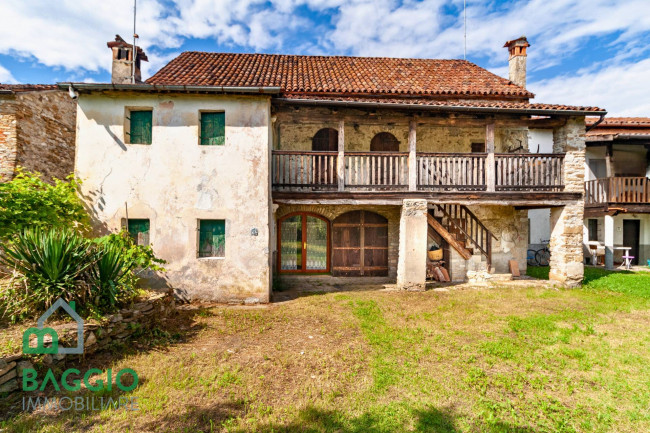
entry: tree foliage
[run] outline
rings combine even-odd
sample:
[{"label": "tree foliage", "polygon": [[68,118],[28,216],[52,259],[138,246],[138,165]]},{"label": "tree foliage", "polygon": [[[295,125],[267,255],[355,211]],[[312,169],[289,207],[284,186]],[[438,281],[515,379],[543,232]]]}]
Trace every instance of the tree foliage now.
[{"label": "tree foliage", "polygon": [[0,240],[6,240],[22,232],[27,227],[74,227],[81,231],[88,227],[89,219],[82,202],[77,193],[80,183],[71,175],[64,181],[56,179],[52,185],[42,180],[39,173],[31,173],[18,167],[17,173],[13,180],[0,184]]}]

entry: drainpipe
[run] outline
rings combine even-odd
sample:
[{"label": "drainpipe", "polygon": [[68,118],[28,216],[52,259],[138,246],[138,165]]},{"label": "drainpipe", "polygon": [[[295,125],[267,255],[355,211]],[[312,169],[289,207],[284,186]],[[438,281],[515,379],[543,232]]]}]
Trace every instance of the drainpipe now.
[{"label": "drainpipe", "polygon": [[594,124],[586,128],[586,132],[590,132],[589,131],[597,126],[604,121],[606,114],[601,114],[599,120],[594,123]]}]

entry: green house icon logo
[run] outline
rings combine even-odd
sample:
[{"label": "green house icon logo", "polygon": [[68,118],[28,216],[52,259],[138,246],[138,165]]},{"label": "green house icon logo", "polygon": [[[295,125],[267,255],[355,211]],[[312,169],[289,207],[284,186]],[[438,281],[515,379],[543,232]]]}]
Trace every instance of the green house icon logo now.
[{"label": "green house icon logo", "polygon": [[[32,327],[27,329],[23,334],[23,353],[28,354],[83,354],[84,338],[83,334],[84,326],[83,320],[76,312],[73,306],[72,306],[59,297],[56,302],[38,319],[36,328]],[[46,320],[59,308],[63,308],[75,321],[77,325],[77,346],[70,348],[59,347],[58,342],[58,333],[52,328],[45,328],[44,325]],[[49,335],[52,341],[50,347],[45,347],[45,336]],[[36,347],[30,347],[30,340],[32,336],[36,336]]]}]

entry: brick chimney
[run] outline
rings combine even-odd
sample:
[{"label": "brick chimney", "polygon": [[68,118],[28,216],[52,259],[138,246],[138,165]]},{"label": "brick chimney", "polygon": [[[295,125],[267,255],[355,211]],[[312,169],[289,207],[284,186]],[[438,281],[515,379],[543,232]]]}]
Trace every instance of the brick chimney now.
[{"label": "brick chimney", "polygon": [[[133,45],[126,42],[117,34],[115,40],[107,43],[107,46],[112,49],[112,68],[111,83],[116,84],[131,84],[132,82],[133,65],[132,60]],[[141,48],[137,46],[137,53],[135,63],[135,83],[141,83],[141,61],[148,61],[147,56]]]},{"label": "brick chimney", "polygon": [[526,50],[530,45],[524,35],[519,38],[514,40],[507,41],[504,46],[508,48],[509,54],[509,80],[515,84],[524,88],[526,87],[526,65],[527,57]]}]

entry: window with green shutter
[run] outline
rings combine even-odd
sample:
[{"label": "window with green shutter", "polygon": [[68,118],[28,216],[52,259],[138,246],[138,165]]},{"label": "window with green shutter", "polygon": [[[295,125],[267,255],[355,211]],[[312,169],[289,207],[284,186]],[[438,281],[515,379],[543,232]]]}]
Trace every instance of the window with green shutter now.
[{"label": "window with green shutter", "polygon": [[225,145],[225,112],[201,112],[201,120],[200,143],[202,145]]},{"label": "window with green shutter", "polygon": [[128,219],[128,231],[130,235],[134,241],[137,245],[149,245],[149,241],[150,219]]},{"label": "window with green shutter", "polygon": [[132,110],[129,114],[130,128],[129,139],[129,143],[134,144],[152,144],[152,110]]},{"label": "window with green shutter", "polygon": [[198,257],[225,257],[225,220],[199,220],[199,234]]}]

